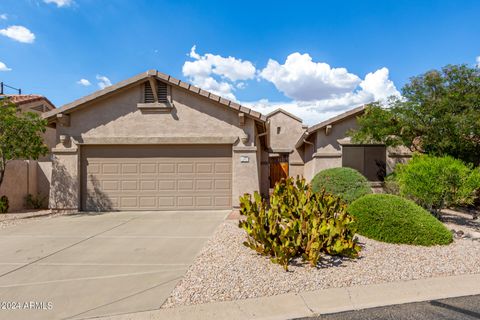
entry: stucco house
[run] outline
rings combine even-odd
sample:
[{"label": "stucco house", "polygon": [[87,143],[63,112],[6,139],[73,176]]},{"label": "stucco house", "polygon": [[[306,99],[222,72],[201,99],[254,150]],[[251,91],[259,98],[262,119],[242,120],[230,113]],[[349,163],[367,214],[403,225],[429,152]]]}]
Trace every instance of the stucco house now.
[{"label": "stucco house", "polygon": [[[48,154],[36,160],[14,160],[7,163],[4,179],[0,189],[0,195],[6,195],[9,200],[9,211],[17,211],[25,209],[25,197],[29,194],[43,198],[46,198],[45,205],[47,205],[50,188],[51,170],[51,155]],[[40,115],[44,113],[55,109],[55,107],[45,96],[30,94],[18,94],[16,95],[0,95],[0,105],[2,105],[1,100],[6,99],[15,104],[20,112],[32,112]],[[51,149],[55,146],[56,136],[54,128],[48,128],[43,135],[44,141],[48,148]]]},{"label": "stucco house", "polygon": [[[238,205],[238,198],[244,193],[258,191],[266,195],[276,181],[286,176],[304,176],[309,180],[318,171],[326,167],[349,165],[341,159],[344,155],[341,139],[345,139],[345,130],[356,126],[355,117],[362,113],[363,108],[359,108],[312,127],[305,126],[299,118],[281,109],[265,115],[157,71],[150,70],[44,114],[57,134],[56,146],[52,150],[53,166],[50,202],[51,209],[64,210],[142,210],[229,209]],[[364,156],[364,163],[371,163],[372,157]]]}]

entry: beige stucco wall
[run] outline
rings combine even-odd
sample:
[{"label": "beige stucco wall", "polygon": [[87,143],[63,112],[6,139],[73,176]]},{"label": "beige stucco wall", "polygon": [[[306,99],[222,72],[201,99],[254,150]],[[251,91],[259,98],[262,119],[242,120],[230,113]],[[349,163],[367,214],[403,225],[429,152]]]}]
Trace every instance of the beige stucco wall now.
[{"label": "beige stucco wall", "polygon": [[[173,87],[171,93],[174,108],[170,111],[154,112],[140,111],[136,104],[142,102],[143,96],[143,85],[138,85],[91,102],[89,105],[70,114],[70,127],[57,125],[57,147],[54,151],[55,156],[51,196],[59,194],[61,190],[68,186],[70,194],[77,194],[76,198],[71,201],[67,201],[57,196],[50,201],[51,207],[57,209],[61,208],[78,209],[80,204],[78,196],[80,188],[78,165],[81,152],[81,146],[77,152],[78,144],[87,143],[99,144],[110,143],[116,144],[129,143],[159,143],[158,138],[166,137],[190,139],[190,143],[203,143],[217,139],[229,139],[233,140],[232,158],[233,184],[232,203],[237,206],[239,196],[245,192],[252,193],[260,188],[259,182],[260,172],[257,159],[257,153],[255,123],[253,119],[246,117],[244,125],[240,125],[238,112],[182,89]],[[239,161],[241,156],[249,156],[249,163],[243,163]],[[60,136],[66,136],[66,144],[60,143]],[[58,174],[59,169],[64,173]],[[74,151],[67,154],[70,150]]]},{"label": "beige stucco wall", "polygon": [[77,210],[79,207],[80,191],[79,178],[79,174],[78,170],[79,166],[78,147],[65,150],[54,150],[54,154],[52,164],[52,174],[50,190],[49,207],[56,210]]},{"label": "beige stucco wall", "polygon": [[9,200],[9,212],[13,212],[25,209],[25,197],[29,194],[36,195],[38,190],[37,187],[37,173],[38,165],[37,161],[31,160],[14,160],[8,162],[6,168],[4,179],[0,189],[0,195],[6,195]]},{"label": "beige stucco wall", "polygon": [[391,147],[387,148],[386,167],[386,171],[387,175],[393,173],[394,169],[397,164],[404,164],[408,162],[411,158],[412,157],[412,153],[408,148],[401,146],[397,147]]},{"label": "beige stucco wall", "polygon": [[294,177],[300,177],[304,176],[304,160],[302,156],[302,151],[296,149],[295,145],[307,128],[301,122],[282,112],[277,112],[268,117],[270,129],[269,134],[270,147],[274,153],[280,150],[289,150],[289,176]]},{"label": "beige stucco wall", "polygon": [[[303,146],[304,150],[305,168],[304,170],[306,179],[310,180],[320,171],[330,168],[342,166],[342,148],[338,141],[346,137],[349,130],[358,128],[358,124],[355,116],[353,116],[333,125],[330,132],[327,136],[325,128],[320,129],[310,136],[308,140],[313,143],[315,147],[306,144]],[[407,147],[399,147],[397,148],[387,148],[387,153],[386,157],[387,161],[387,174],[393,172],[395,165],[399,163],[406,163],[411,157],[411,153]]]},{"label": "beige stucco wall", "polygon": [[[321,128],[315,132],[307,140],[314,144],[314,149],[310,146],[305,149],[304,158],[311,158],[311,160],[306,160],[305,178],[310,181],[318,172],[330,168],[342,166],[342,153],[341,146],[338,142],[339,139],[345,138],[348,130],[357,128],[357,122],[355,117],[351,117],[332,125],[331,131],[327,134],[325,128]],[[313,151],[313,154],[309,154]]]}]

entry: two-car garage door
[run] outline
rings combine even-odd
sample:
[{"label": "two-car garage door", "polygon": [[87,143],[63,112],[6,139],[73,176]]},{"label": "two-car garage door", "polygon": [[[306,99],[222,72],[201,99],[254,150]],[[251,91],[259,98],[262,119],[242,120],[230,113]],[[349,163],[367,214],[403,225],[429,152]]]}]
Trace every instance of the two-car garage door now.
[{"label": "two-car garage door", "polygon": [[82,178],[82,209],[88,211],[129,210],[173,210],[196,209],[230,209],[232,194],[232,152],[231,145],[175,145],[165,146],[153,145],[149,146],[124,145],[120,146],[82,146],[81,174]]}]

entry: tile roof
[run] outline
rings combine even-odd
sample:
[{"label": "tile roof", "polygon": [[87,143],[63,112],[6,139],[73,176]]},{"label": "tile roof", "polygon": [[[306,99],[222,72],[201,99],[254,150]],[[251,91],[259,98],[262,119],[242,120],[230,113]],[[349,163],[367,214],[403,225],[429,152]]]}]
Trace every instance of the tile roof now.
[{"label": "tile roof", "polygon": [[40,95],[32,94],[25,95],[21,94],[22,95],[0,95],[0,99],[7,98],[12,102],[18,106],[29,103],[43,100],[47,102],[47,103],[51,108],[49,109],[53,109],[56,107],[45,97]]},{"label": "tile roof", "polygon": [[267,120],[266,116],[260,113],[250,109],[235,102],[226,99],[197,87],[156,70],[148,70],[148,71],[137,75],[89,95],[74,101],[59,108],[51,111],[44,114],[44,118],[51,119],[59,113],[70,113],[87,103],[121,89],[127,87],[144,82],[150,77],[155,77],[160,80],[209,99],[218,103],[228,108],[245,113],[249,117],[256,119],[262,122],[266,122]]}]

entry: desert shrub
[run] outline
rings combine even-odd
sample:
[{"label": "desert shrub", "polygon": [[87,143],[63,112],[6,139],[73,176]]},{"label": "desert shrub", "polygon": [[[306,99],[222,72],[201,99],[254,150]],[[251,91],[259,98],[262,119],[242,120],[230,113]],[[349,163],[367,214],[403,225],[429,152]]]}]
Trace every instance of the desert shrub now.
[{"label": "desert shrub", "polygon": [[9,202],[8,197],[4,195],[0,197],[0,213],[7,213],[9,208]]},{"label": "desert shrub", "polygon": [[333,168],[320,171],[312,180],[312,187],[315,192],[320,192],[324,190],[343,199],[345,202],[349,203],[364,195],[372,193],[368,180],[359,172],[354,169],[346,167],[340,167],[338,168]]},{"label": "desert shrub", "polygon": [[256,191],[253,196],[246,194],[240,198],[240,213],[246,218],[238,223],[247,233],[247,240],[243,244],[263,255],[270,256],[272,261],[281,265],[287,270],[289,262],[295,257],[300,256],[312,266],[317,266],[322,254],[337,255],[356,257],[360,249],[354,236],[356,231],[353,225],[353,217],[346,212],[346,207],[339,198],[324,192],[320,193],[313,192],[311,186],[302,179],[289,178],[276,184],[269,202],[265,201]]},{"label": "desert shrub", "polygon": [[412,160],[406,164],[397,166],[396,171],[396,179],[398,182],[400,194],[413,200],[436,216],[440,218],[441,210],[445,208],[456,205],[470,205],[474,203],[476,195],[476,190],[480,189],[480,169],[475,169],[459,160],[449,156],[441,157],[437,157],[425,155],[415,155]]},{"label": "desert shrub", "polygon": [[390,173],[392,174],[387,175],[384,180],[384,189],[385,193],[390,194],[396,195],[400,195],[399,185],[397,180],[396,179],[396,174],[394,173]]},{"label": "desert shrub", "polygon": [[392,243],[419,245],[427,246],[436,245],[444,245],[452,242],[452,234],[441,222],[424,209],[416,204],[412,201],[398,196],[385,194],[371,194],[360,198],[349,205],[348,212],[355,217],[355,223],[358,229],[358,233],[372,239]]},{"label": "desert shrub", "polygon": [[40,194],[36,195],[38,196],[31,195],[33,194],[28,194],[25,198],[25,203],[27,208],[34,209],[38,209],[45,208],[45,204],[47,197],[48,196],[43,196]]}]

